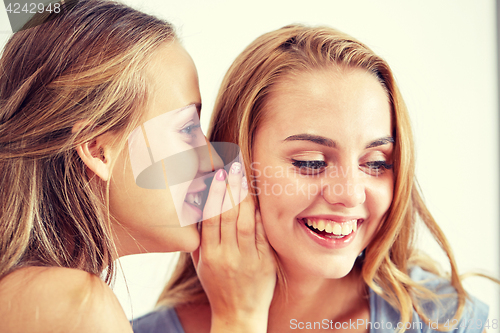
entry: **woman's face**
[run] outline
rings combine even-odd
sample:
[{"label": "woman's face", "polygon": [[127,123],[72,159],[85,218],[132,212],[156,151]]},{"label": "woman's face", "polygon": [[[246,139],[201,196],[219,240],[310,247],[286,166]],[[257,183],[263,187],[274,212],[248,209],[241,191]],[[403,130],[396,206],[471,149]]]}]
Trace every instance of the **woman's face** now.
[{"label": "woman's face", "polygon": [[253,149],[254,162],[252,166],[257,180],[251,186],[256,186],[264,225],[269,241],[277,253],[285,271],[329,278],[341,278],[350,272],[357,257],[369,244],[384,218],[393,198],[393,143],[390,105],[386,92],[374,76],[361,69],[342,69],[332,68],[303,72],[286,78],[278,83],[265,104],[263,122],[256,132]]},{"label": "woman's face", "polygon": [[[147,111],[141,125],[129,136],[128,145],[121,153],[114,167],[110,184],[110,208],[112,216],[117,220],[114,227],[120,255],[147,251],[152,252],[193,251],[198,247],[200,240],[195,222],[199,221],[201,217],[200,203],[201,195],[207,187],[204,181],[213,170],[222,167],[221,161],[215,153],[209,154],[205,137],[200,128],[199,112],[201,105],[197,72],[191,57],[177,41],[161,47],[155,54],[146,71],[151,96]],[[143,171],[142,175],[149,173],[148,177],[137,176]]]}]

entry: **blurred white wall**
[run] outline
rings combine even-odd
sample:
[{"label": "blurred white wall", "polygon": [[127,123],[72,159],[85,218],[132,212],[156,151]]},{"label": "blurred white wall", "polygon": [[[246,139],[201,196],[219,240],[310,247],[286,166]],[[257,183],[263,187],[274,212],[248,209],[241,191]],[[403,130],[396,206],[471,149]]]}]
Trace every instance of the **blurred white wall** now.
[{"label": "blurred white wall", "polygon": [[[310,0],[250,1],[210,0],[126,0],[127,4],[170,21],[175,24],[185,47],[194,59],[198,69],[203,102],[202,123],[206,131],[210,113],[222,78],[234,58],[257,36],[291,23],[303,23],[315,25],[327,25],[340,29],[365,43],[386,59],[392,67],[412,118],[417,150],[417,175],[429,208],[447,236],[453,248],[461,271],[478,270],[499,277],[499,248],[498,141],[497,66],[495,0],[428,0],[412,1],[390,0]],[[119,275],[115,290],[129,317],[136,317],[151,309],[166,280],[172,254],[153,254],[127,257],[121,260],[128,289]],[[474,295],[490,305],[490,319],[500,319],[499,287],[478,277],[466,280],[466,287]],[[424,250],[444,264],[445,259],[436,245],[423,235],[420,244]],[[3,7],[0,13],[0,43],[11,33]]]}]

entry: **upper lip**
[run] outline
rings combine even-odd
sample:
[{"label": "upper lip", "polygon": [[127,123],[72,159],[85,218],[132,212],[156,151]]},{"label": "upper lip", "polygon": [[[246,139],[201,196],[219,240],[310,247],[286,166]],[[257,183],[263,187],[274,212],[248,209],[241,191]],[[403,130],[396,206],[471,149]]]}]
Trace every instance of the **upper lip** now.
[{"label": "upper lip", "polygon": [[202,178],[201,177],[193,180],[188,189],[187,194],[192,193],[196,193],[204,191],[207,189],[207,185],[204,183]]},{"label": "upper lip", "polygon": [[329,220],[340,223],[355,220],[364,220],[364,218],[359,216],[346,216],[336,215],[324,214],[321,214],[317,215],[306,215],[297,217],[300,219],[304,219],[305,218],[313,220],[317,219],[318,220],[320,219],[325,220]]}]

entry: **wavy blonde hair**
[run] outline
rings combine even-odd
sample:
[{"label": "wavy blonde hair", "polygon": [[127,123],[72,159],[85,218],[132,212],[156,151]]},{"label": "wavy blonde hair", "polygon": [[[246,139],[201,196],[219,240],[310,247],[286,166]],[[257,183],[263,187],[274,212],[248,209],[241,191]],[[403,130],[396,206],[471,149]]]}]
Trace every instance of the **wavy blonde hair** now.
[{"label": "wavy blonde hair", "polygon": [[99,0],[61,1],[61,13],[37,14],[21,31],[14,34],[6,44],[0,62],[0,278],[22,266],[51,266],[75,268],[99,275],[108,267],[106,281],[110,282],[113,272],[113,261],[117,256],[111,233],[111,222],[108,203],[109,184],[89,175],[75,148],[105,133],[115,133],[116,143],[123,146],[130,131],[136,127],[145,111],[148,99],[148,84],[144,69],[153,52],[162,44],[175,38],[173,27],[168,23],[114,1]]},{"label": "wavy blonde hair", "polygon": [[[426,207],[419,193],[415,177],[414,146],[409,116],[389,65],[366,46],[348,35],[328,27],[313,28],[300,25],[291,25],[263,35],[250,44],[236,59],[225,76],[217,98],[209,132],[209,140],[236,143],[240,146],[245,161],[252,161],[252,146],[256,131],[265,116],[264,105],[274,86],[285,77],[305,71],[318,70],[338,66],[363,69],[375,76],[387,92],[392,110],[394,145],[394,198],[389,208],[384,222],[367,248],[361,270],[363,280],[371,289],[390,303],[400,314],[402,323],[410,322],[413,308],[428,325],[430,320],[420,305],[421,298],[438,299],[436,295],[409,277],[409,266],[416,265],[439,275],[437,267],[431,259],[417,253],[414,243],[417,223],[421,220],[447,255],[451,267],[450,284],[456,289],[458,307],[454,318],[461,318],[467,296],[457,271],[457,266],[448,241]],[[176,270],[159,298],[158,305],[175,306],[191,302],[207,301],[202,288],[198,280],[189,254],[181,254]],[[246,163],[246,174],[252,179],[251,163]]]}]

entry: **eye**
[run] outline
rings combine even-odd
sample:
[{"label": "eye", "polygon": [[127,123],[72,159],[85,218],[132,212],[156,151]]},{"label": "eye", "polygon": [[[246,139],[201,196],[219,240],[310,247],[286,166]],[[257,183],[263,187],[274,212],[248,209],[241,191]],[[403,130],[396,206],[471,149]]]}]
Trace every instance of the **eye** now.
[{"label": "eye", "polygon": [[305,161],[292,159],[292,165],[299,169],[300,173],[307,174],[316,174],[320,173],[326,168],[327,164],[325,161],[321,160],[311,160]]},{"label": "eye", "polygon": [[390,164],[383,160],[379,160],[381,161],[372,161],[365,163],[366,169],[367,169],[367,173],[373,175],[377,176],[381,174],[385,171],[393,168],[393,164]]},{"label": "eye", "polygon": [[190,124],[181,129],[180,132],[184,134],[192,136],[194,131],[198,128],[200,128],[200,124]]}]

